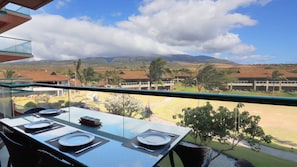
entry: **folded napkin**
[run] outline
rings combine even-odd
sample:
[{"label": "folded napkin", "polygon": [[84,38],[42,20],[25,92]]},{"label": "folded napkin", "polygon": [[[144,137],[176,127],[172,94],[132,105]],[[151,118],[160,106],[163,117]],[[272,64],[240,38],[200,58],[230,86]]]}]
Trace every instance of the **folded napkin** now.
[{"label": "folded napkin", "polygon": [[102,124],[100,120],[100,119],[88,116],[83,116],[82,118],[81,116],[79,122],[82,124],[90,126],[101,126]]}]

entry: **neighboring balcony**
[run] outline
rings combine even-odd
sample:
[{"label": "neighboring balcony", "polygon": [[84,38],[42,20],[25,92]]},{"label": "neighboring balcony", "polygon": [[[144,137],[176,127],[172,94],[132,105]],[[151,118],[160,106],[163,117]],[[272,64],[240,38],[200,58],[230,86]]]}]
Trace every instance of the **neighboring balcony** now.
[{"label": "neighboring balcony", "polygon": [[32,58],[33,57],[32,52],[31,41],[27,40],[14,38],[8,37],[0,36],[0,62],[4,62],[11,61],[28,58]]},{"label": "neighboring balcony", "polygon": [[4,7],[5,6],[10,3],[16,4],[22,6],[35,10],[36,10],[41,7],[53,1],[54,0],[0,0],[0,8]]},{"label": "neighboring balcony", "polygon": [[14,5],[8,5],[1,9],[0,10],[0,34],[12,29],[30,20],[31,20],[30,11],[28,8],[26,8]]}]

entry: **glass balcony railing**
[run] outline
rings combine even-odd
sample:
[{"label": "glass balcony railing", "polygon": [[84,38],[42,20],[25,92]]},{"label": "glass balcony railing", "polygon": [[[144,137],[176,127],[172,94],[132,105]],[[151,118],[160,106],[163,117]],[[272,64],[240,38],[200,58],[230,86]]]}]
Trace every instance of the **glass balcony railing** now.
[{"label": "glass balcony railing", "polygon": [[16,13],[28,16],[30,16],[30,9],[25,7],[20,6],[15,4],[10,3],[8,4],[3,8],[0,10],[4,12],[10,11],[11,12],[16,12]]},{"label": "glass balcony railing", "polygon": [[[207,94],[199,93],[179,92],[140,90],[117,89],[109,88],[87,87],[77,87],[41,84],[0,84],[1,91],[0,106],[3,117],[14,117],[13,106],[14,102],[16,110],[21,113],[33,107],[38,107],[63,109],[67,109],[66,115],[62,116],[66,121],[78,124],[78,121],[71,108],[81,108],[97,112],[104,112],[123,116],[123,128],[130,128],[125,117],[132,117],[158,123],[176,125],[180,120],[173,117],[183,113],[182,109],[189,108],[201,107],[209,102],[215,109],[221,106],[233,110],[238,103],[243,103],[244,107],[240,109],[240,112],[248,111],[252,115],[259,115],[261,118],[259,125],[263,128],[264,132],[272,136],[272,144],[267,144],[268,147],[283,151],[292,154],[293,157],[297,155],[297,125],[297,98],[254,96],[231,95],[221,94]],[[257,166],[296,166],[297,162],[285,154],[276,156],[265,152],[257,152],[239,145],[238,149],[228,152],[229,155],[238,159],[247,159]],[[128,134],[123,134],[115,129],[113,135],[130,135]],[[210,146],[218,149],[219,145],[215,143]],[[117,104],[117,109],[112,108]],[[104,132],[105,127],[100,128]],[[190,136],[186,140],[192,140]],[[89,113],[84,113],[83,117]],[[167,163],[162,161],[161,163]]]},{"label": "glass balcony railing", "polygon": [[8,52],[24,54],[31,54],[32,52],[31,41],[27,40],[14,38],[2,36],[0,36],[0,52]]}]

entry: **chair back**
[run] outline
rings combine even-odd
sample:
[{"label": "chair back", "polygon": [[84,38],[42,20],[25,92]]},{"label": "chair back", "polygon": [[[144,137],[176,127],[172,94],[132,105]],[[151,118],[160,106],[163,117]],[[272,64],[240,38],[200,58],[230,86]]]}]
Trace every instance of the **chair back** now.
[{"label": "chair back", "polygon": [[14,167],[22,167],[26,166],[30,167],[34,167],[36,163],[36,156],[34,156],[34,151],[29,147],[15,141],[7,135],[2,131],[0,131],[0,136],[4,143],[8,151],[9,155],[8,166],[11,165]]},{"label": "chair back", "polygon": [[[211,153],[212,151],[210,147],[203,146],[199,146],[199,145],[193,143],[181,141],[174,149],[174,150],[177,154],[185,167],[207,167],[209,164],[211,156]],[[171,162],[172,165],[174,163],[172,159]]]},{"label": "chair back", "polygon": [[70,163],[57,157],[54,155],[44,150],[39,149],[38,151],[37,149],[37,153],[39,160],[36,167],[73,167],[75,166]]}]

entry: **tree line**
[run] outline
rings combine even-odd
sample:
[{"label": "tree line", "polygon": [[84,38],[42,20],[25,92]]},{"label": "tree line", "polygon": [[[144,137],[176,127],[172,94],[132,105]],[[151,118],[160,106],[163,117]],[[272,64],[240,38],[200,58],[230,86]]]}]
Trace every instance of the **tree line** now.
[{"label": "tree line", "polygon": [[[237,71],[227,70],[220,70],[216,68],[213,64],[199,64],[196,68],[196,72],[186,68],[174,69],[169,69],[167,61],[161,58],[156,58],[151,61],[148,67],[144,64],[140,67],[145,73],[150,83],[150,90],[153,86],[153,84],[162,84],[164,76],[169,76],[178,80],[179,82],[178,76],[186,76],[180,81],[184,87],[191,87],[196,86],[198,92],[206,91],[211,92],[216,92],[228,89],[227,86],[228,83],[236,81],[238,79],[231,77],[231,74]],[[63,74],[66,75],[70,78],[77,80],[79,80],[82,86],[97,86],[99,81],[104,81],[109,84],[117,86],[125,80],[119,76],[119,71],[115,70],[107,70],[103,73],[99,73],[95,71],[93,67],[88,67],[82,68],[82,63],[81,59],[77,59],[79,60],[73,62],[74,68],[71,68]],[[22,76],[17,75],[16,71],[12,69],[7,69],[4,71],[2,71],[5,79],[16,79]],[[277,70],[274,70],[270,78],[273,81],[279,81],[286,80],[285,76]],[[159,86],[155,86],[156,90]],[[274,87],[273,90],[274,93]]]}]

